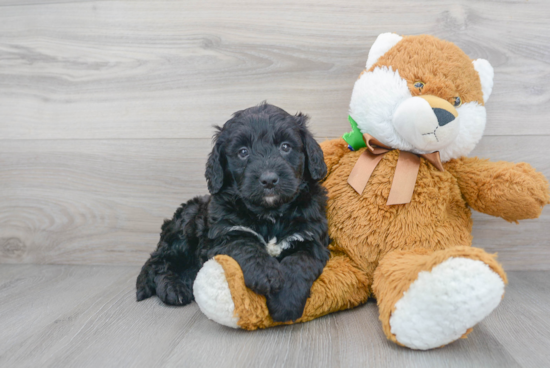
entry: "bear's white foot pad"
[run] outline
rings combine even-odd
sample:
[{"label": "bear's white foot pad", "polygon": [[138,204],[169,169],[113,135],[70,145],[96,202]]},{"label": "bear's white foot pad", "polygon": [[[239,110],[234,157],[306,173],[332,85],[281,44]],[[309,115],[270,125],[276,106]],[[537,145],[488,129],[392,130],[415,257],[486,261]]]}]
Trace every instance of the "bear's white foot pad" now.
[{"label": "bear's white foot pad", "polygon": [[237,323],[239,319],[234,313],[235,307],[223,267],[213,258],[205,263],[198,273],[193,286],[193,291],[196,302],[203,313],[210,319],[220,324],[234,328],[239,328]]},{"label": "bear's white foot pad", "polygon": [[487,316],[498,306],[504,293],[504,282],[498,274],[491,270],[489,266],[480,261],[466,258],[450,258],[428,271],[420,272],[416,281],[412,283],[404,295],[395,305],[395,309],[390,319],[391,331],[399,343],[410,348],[424,350],[443,346],[458,339],[465,334],[468,330]]}]

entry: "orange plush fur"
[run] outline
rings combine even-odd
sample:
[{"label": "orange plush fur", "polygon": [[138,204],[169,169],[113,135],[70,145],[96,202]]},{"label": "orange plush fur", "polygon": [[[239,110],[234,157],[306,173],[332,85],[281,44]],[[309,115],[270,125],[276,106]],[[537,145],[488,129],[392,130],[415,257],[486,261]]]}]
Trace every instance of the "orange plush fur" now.
[{"label": "orange plush fur", "polygon": [[[429,271],[435,266],[452,257],[461,257],[483,262],[506,282],[506,275],[494,256],[472,246],[472,229],[471,208],[512,222],[538,217],[543,206],[550,202],[548,183],[544,176],[525,163],[493,162],[476,158],[461,157],[444,163],[445,171],[439,171],[422,157],[414,192],[410,204],[387,206],[387,202],[399,153],[398,149],[387,153],[374,171],[363,192],[359,195],[347,182],[350,173],[363,150],[350,151],[346,142],[340,138],[321,143],[329,173],[324,181],[329,197],[327,209],[332,255],[322,274],[314,284],[303,315],[297,322],[303,322],[337,311],[354,307],[363,303],[372,295],[377,298],[383,329],[388,338],[397,342],[391,330],[389,322],[396,303],[418,277],[419,272]],[[461,95],[463,102],[477,101],[482,106],[483,98],[479,77],[471,65],[471,60],[453,44],[427,36],[407,37],[381,57],[370,69],[380,66],[393,66],[406,81],[413,96],[421,92],[413,86],[417,80],[426,84],[423,93],[428,93],[452,102],[455,96]],[[252,330],[276,325],[269,316],[264,297],[254,294],[244,286],[243,276],[237,263],[227,256],[217,256],[217,260],[224,268],[241,328]],[[410,67],[412,58],[419,58],[421,67]],[[442,49],[446,59],[439,57]]]},{"label": "orange plush fur", "polygon": [[[379,59],[369,70],[372,70],[377,67],[391,66],[393,70],[398,70],[401,77],[405,79],[413,96],[424,95],[434,95],[453,103],[453,98],[459,95],[464,103],[475,101],[482,105],[484,104],[480,81],[476,72],[471,66],[471,60],[455,44],[429,36],[404,36],[402,40]],[[426,85],[421,91],[413,86],[415,82],[422,82]]]},{"label": "orange plush fur", "polygon": [[[406,205],[388,206],[386,204],[399,151],[392,151],[383,158],[360,198],[346,181],[361,151],[350,152],[344,139],[337,139],[320,144],[326,156],[325,161],[330,170],[324,183],[329,192],[328,212],[332,256],[320,277],[314,284],[303,315],[297,322],[304,322],[340,310],[351,308],[364,303],[374,291],[380,305],[380,316],[386,333],[390,339],[395,340],[389,332],[388,322],[391,310],[395,302],[415,279],[419,271],[428,270],[445,259],[457,255],[483,261],[506,280],[504,272],[494,258],[480,249],[470,247],[472,222],[469,204],[478,210],[495,215],[499,213],[508,221],[538,217],[544,204],[549,203],[548,183],[544,177],[526,164],[493,163],[475,158],[463,158],[446,163],[444,172],[439,171],[422,158],[412,203]],[[252,330],[276,325],[269,316],[264,297],[256,295],[244,287],[242,274],[237,263],[225,256],[216,256],[226,273],[241,328]],[[396,275],[407,274],[405,278],[384,279],[388,269],[399,270]],[[418,262],[404,259],[408,252],[413,260],[422,255]],[[373,285],[375,271],[379,274],[378,282]],[[379,263],[389,252],[390,254],[380,268]],[[477,194],[484,191],[483,197]]]}]

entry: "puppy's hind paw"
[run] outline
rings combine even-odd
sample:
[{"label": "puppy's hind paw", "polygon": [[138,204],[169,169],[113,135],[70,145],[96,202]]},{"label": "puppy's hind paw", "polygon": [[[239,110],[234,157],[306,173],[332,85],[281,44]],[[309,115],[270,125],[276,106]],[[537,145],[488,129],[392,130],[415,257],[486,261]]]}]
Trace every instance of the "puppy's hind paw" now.
[{"label": "puppy's hind paw", "polygon": [[139,275],[136,282],[136,299],[138,302],[146,299],[154,295],[155,291],[154,287],[153,280],[149,278],[149,274],[148,269],[143,269]]},{"label": "puppy's hind paw", "polygon": [[181,306],[189,304],[193,299],[193,295],[191,286],[186,284],[176,276],[168,274],[166,275],[160,275],[155,278],[156,288],[156,294],[165,304],[177,306]]},{"label": "puppy's hind paw", "polygon": [[145,286],[144,287],[138,288],[136,292],[136,299],[138,302],[146,299],[152,296],[154,293],[152,290]]}]

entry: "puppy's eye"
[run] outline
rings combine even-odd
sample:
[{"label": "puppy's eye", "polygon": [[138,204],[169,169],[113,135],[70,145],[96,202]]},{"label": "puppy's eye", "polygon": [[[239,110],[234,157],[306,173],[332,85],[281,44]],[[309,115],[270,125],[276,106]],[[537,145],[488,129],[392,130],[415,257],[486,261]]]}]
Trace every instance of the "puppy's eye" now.
[{"label": "puppy's eye", "polygon": [[458,107],[462,105],[462,102],[461,98],[457,96],[457,97],[454,98],[453,103],[454,107]]},{"label": "puppy's eye", "polygon": [[239,150],[238,154],[241,159],[243,159],[247,158],[249,154],[249,150],[248,149],[243,147]]},{"label": "puppy's eye", "polygon": [[414,87],[421,90],[424,86],[425,84],[422,82],[418,81],[414,83]]},{"label": "puppy's eye", "polygon": [[280,149],[284,152],[289,152],[291,150],[291,146],[287,143],[283,143],[282,145],[281,143]]}]

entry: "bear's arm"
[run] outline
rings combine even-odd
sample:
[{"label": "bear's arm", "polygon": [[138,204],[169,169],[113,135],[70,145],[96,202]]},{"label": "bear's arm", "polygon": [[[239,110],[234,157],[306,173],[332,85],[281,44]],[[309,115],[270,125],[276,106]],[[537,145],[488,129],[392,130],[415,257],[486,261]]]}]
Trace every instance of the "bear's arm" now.
[{"label": "bear's arm", "polygon": [[340,160],[346,153],[350,152],[348,145],[345,140],[341,138],[331,140],[327,140],[321,143],[320,143],[324,156],[324,160],[327,167],[327,176],[330,175],[333,168]]},{"label": "bear's arm", "polygon": [[462,194],[468,205],[477,211],[502,218],[510,222],[516,222],[522,219],[530,219],[539,217],[543,206],[550,203],[550,194],[548,180],[527,163],[520,163],[516,164],[504,161],[494,162],[477,158],[469,158],[463,157],[458,159],[454,159],[444,164],[445,169],[449,171],[457,180]]}]

